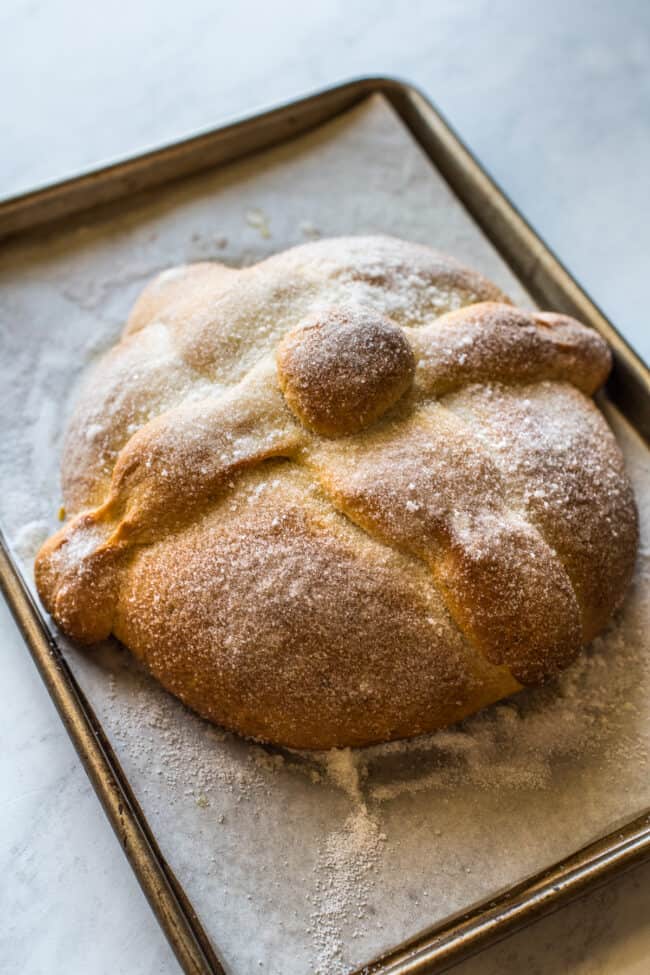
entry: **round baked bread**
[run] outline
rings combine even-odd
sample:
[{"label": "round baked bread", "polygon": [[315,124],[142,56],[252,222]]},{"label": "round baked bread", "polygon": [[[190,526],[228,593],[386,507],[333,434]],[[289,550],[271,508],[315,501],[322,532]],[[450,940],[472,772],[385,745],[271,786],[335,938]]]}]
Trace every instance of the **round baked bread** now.
[{"label": "round baked bread", "polygon": [[71,518],[37,555],[36,582],[43,602],[64,632],[85,643],[115,634],[169,690],[200,714],[245,735],[294,747],[348,746],[410,736],[438,728],[562,669],[608,623],[630,580],[637,543],[637,513],[618,445],[591,398],[610,371],[610,352],[599,335],[564,315],[519,311],[490,281],[423,246],[375,237],[326,240],[298,247],[240,271],[205,262],[167,271],[150,284],[136,303],[121,340],[89,376],[68,430],[63,461],[64,499]]}]

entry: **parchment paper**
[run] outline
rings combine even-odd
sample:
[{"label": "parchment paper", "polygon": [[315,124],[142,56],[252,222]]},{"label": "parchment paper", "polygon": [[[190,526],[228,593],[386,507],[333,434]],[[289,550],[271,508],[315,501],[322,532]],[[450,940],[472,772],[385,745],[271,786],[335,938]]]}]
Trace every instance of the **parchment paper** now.
[{"label": "parchment paper", "polygon": [[[110,737],[167,857],[232,973],[243,975],[256,971],[284,975],[339,972],[364,961],[433,922],[565,855],[650,803],[647,751],[650,738],[648,624],[649,617],[649,452],[611,407],[607,413],[623,444],[641,508],[642,548],[635,583],[620,620],[559,682],[491,708],[461,726],[409,744],[316,756],[299,756],[245,742],[197,719],[140,672],[126,652],[113,644],[86,653],[66,644],[66,655]],[[90,361],[115,340],[136,294],[151,275],[175,263],[213,258],[240,266],[318,234],[388,232],[437,246],[486,273],[523,305],[532,303],[379,95],[315,133],[213,174],[200,176],[69,223],[68,228],[5,246],[0,274],[1,520],[29,576],[37,545],[57,526],[59,446],[79,376]]]}]

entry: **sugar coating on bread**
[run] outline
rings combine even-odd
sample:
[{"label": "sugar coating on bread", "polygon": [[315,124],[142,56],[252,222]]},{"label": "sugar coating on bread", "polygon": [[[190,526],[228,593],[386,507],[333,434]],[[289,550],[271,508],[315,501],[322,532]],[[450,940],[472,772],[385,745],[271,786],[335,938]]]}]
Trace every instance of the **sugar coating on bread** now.
[{"label": "sugar coating on bread", "polygon": [[89,376],[67,434],[62,471],[69,522],[43,546],[36,562],[36,582],[45,605],[67,634],[88,643],[115,633],[166,687],[205,717],[247,735],[296,747],[346,746],[410,736],[437,728],[561,669],[605,626],[625,595],[638,544],[636,510],[619,448],[591,397],[610,372],[610,351],[597,334],[565,315],[521,311],[482,276],[423,246],[379,237],[335,239],[304,245],[239,271],[207,263],[167,271],[144,289],[120,341]]}]

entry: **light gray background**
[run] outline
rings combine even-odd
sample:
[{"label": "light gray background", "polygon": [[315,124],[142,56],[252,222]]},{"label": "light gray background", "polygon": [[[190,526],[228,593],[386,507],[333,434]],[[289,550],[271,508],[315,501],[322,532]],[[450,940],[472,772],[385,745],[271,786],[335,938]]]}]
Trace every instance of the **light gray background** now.
[{"label": "light gray background", "polygon": [[[643,2],[544,2],[442,2],[216,3],[203,0],[97,3],[4,0],[0,7],[0,195],[11,194],[320,86],[363,73],[396,73],[420,85],[435,101],[511,197],[645,358],[650,360],[650,334],[645,325],[644,293],[650,244],[650,4]],[[0,643],[4,665],[3,706],[0,716],[0,848],[5,869],[0,884],[0,971],[32,973],[174,973],[175,966],[5,610],[0,605]],[[642,975],[650,952],[650,869],[646,867],[456,970],[462,975],[514,975],[519,972],[582,975]],[[65,794],[69,815],[66,821],[50,821],[47,800],[54,790]]]}]

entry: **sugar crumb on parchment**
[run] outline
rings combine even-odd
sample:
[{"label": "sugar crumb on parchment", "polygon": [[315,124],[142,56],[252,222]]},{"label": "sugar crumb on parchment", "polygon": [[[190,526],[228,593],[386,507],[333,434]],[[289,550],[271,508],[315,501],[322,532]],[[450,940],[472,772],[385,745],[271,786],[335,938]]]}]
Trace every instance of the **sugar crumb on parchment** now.
[{"label": "sugar crumb on parchment", "polygon": [[257,230],[262,238],[267,239],[271,238],[270,221],[270,217],[260,208],[250,208],[245,215],[246,223],[251,227]]}]

